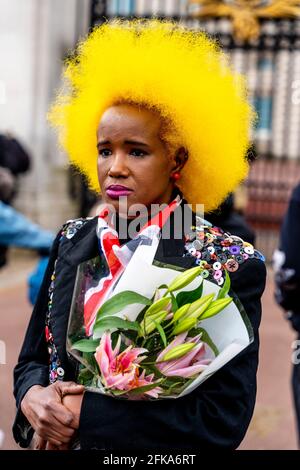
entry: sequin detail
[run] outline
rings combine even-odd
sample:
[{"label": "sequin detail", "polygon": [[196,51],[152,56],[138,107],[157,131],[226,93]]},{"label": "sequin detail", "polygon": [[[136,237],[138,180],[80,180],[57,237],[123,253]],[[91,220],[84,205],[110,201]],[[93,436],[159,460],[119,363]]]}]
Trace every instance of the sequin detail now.
[{"label": "sequin detail", "polygon": [[58,380],[63,380],[64,374],[58,374],[58,369],[62,369],[60,359],[59,360],[57,349],[55,345],[51,327],[50,321],[53,299],[53,295],[55,283],[55,272],[57,260],[56,259],[53,272],[51,278],[51,282],[48,291],[48,309],[46,319],[45,333],[48,350],[49,356],[49,382],[53,383]]},{"label": "sequin detail", "polygon": [[65,225],[63,227],[61,234],[61,239],[64,237],[68,239],[71,239],[77,232],[90,218],[86,218],[88,219],[79,219],[71,220],[67,221]]},{"label": "sequin detail", "polygon": [[265,261],[264,256],[249,243],[244,241],[239,237],[226,233],[220,228],[212,226],[205,223],[200,227],[197,223],[197,226],[191,227],[193,233],[189,233],[186,237],[185,252],[184,256],[191,256],[195,258],[195,264],[203,267],[202,276],[207,279],[218,284],[220,287],[224,283],[225,277],[225,271],[234,272],[238,270],[241,264],[252,258],[259,259]]},{"label": "sequin detail", "polygon": [[[58,380],[63,380],[65,373],[58,355],[58,352],[54,340],[51,325],[51,315],[53,299],[53,295],[55,286],[56,273],[56,269],[57,259],[54,265],[54,269],[51,278],[51,282],[48,291],[48,308],[46,318],[45,333],[47,345],[49,356],[49,382],[52,383],[56,382]],[[90,218],[85,219],[68,220],[62,229],[61,233],[60,242],[65,238],[70,240],[77,232]]]}]

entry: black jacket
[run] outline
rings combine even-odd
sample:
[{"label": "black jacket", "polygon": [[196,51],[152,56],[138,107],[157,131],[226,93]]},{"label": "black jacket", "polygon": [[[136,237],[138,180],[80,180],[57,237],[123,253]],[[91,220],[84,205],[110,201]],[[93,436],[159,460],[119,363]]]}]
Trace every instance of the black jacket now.
[{"label": "black jacket", "polygon": [[[92,392],[85,392],[81,410],[79,433],[81,449],[169,449],[173,448],[198,450],[214,447],[222,449],[234,449],[239,446],[245,434],[252,416],[256,397],[256,378],[259,342],[258,331],[261,315],[260,299],[265,286],[266,269],[264,263],[255,257],[242,264],[236,272],[230,273],[232,289],[242,302],[254,329],[255,340],[251,345],[189,395],[174,400],[140,401],[130,401],[120,400]],[[49,263],[36,305],[33,312],[14,374],[14,391],[18,410],[13,429],[14,438],[21,447],[29,446],[33,431],[20,408],[21,400],[29,388],[35,384],[48,386],[48,355],[44,332],[48,298],[48,290],[56,258],[56,287],[52,303],[51,322],[53,335],[64,372],[64,380],[75,380],[76,368],[72,359],[67,355],[65,347],[66,332],[73,289],[78,264],[97,255],[96,219],[91,219],[70,239],[58,235],[54,243]],[[161,240],[156,258],[170,264],[175,264],[188,268],[194,264],[195,260],[192,256],[184,257],[184,240]]]}]

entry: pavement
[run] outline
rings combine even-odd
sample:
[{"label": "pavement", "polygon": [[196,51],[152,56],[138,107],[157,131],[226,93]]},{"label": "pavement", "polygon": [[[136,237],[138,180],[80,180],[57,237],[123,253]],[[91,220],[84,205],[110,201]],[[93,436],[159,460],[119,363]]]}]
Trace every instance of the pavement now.
[{"label": "pavement", "polygon": [[[297,449],[297,442],[290,386],[292,343],[295,338],[295,334],[284,319],[281,311],[273,301],[273,273],[269,270],[266,290],[263,297],[263,317],[260,330],[261,344],[258,377],[258,391],[255,412],[246,436],[239,449],[248,450],[286,450]],[[31,312],[31,306],[28,304],[26,278],[36,265],[37,259],[25,253],[16,251],[11,257],[9,265],[0,271],[0,346],[5,344],[6,354],[6,364],[1,364],[3,360],[0,355],[0,448],[8,450],[17,449],[11,433],[11,428],[15,413],[15,406],[12,391],[12,373],[24,336]]]}]

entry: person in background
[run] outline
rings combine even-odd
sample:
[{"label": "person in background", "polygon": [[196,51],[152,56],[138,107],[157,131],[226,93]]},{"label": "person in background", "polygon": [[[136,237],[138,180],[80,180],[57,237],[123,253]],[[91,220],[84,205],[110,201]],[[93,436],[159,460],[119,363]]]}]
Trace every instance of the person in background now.
[{"label": "person in background", "polygon": [[[0,134],[0,201],[6,204],[11,204],[18,191],[18,181],[19,175],[25,173],[30,169],[31,159],[29,154],[16,138],[13,137],[9,134]],[[0,267],[5,265],[7,261],[7,256],[8,246],[0,242]]]},{"label": "person in background", "polygon": [[[278,304],[284,309],[286,317],[290,322],[300,340],[300,255],[299,251],[300,231],[300,182],[294,189],[289,204],[287,212],[282,225],[281,232],[279,249],[274,252],[273,259],[273,265],[275,273],[275,298]],[[292,380],[292,386],[294,401],[298,432],[298,440],[300,443],[300,366],[299,361],[295,361],[293,365]]]},{"label": "person in background", "polygon": [[228,195],[228,196],[219,207],[218,209],[209,213],[205,216],[212,224],[221,228],[226,232],[232,233],[238,236],[249,243],[254,244],[255,242],[255,233],[252,229],[247,223],[244,217],[235,210],[234,205],[234,194],[232,193]]},{"label": "person in background", "polygon": [[[207,214],[206,217],[213,225],[220,227],[226,232],[233,233],[251,244],[255,244],[256,235],[255,232],[247,222],[244,215],[244,207],[240,210],[236,208],[235,193],[230,193],[220,205],[217,209]],[[252,143],[249,147],[246,153],[246,158],[250,166],[258,157],[255,143]]]},{"label": "person in background", "polygon": [[34,250],[40,254],[40,258],[34,271],[28,278],[28,295],[31,305],[35,303],[48,261],[50,248],[53,242],[54,236],[50,231],[44,230],[32,222],[12,207],[10,205],[16,195],[18,187],[18,176],[23,173],[27,172],[30,168],[30,156],[18,140],[9,135],[0,134],[0,268],[4,266],[7,262],[7,251],[9,247],[16,247]]},{"label": "person in background", "polygon": [[27,218],[15,209],[5,204],[0,201],[0,242],[9,246],[31,249],[38,251],[41,255],[48,254],[54,239],[53,233],[47,230],[42,229],[36,224],[32,222]]},{"label": "person in background", "polygon": [[28,294],[30,302],[34,304],[36,300],[40,285],[42,281],[48,261],[49,254],[54,238],[53,233],[43,229],[29,220],[19,212],[10,206],[0,201],[0,245],[10,247],[15,247],[33,250],[38,252],[40,256],[36,269],[30,276],[28,282]]},{"label": "person in background", "polygon": [[76,200],[78,205],[78,212],[77,216],[84,218],[90,216],[91,213],[93,213],[101,202],[101,199],[97,193],[89,188],[87,178],[83,174],[78,171],[74,165],[70,165],[68,173],[68,191],[69,195],[72,200]]},{"label": "person in background", "polygon": [[19,175],[25,173],[29,171],[31,166],[31,158],[29,154],[21,144],[18,140],[9,134],[0,134],[0,167],[7,168],[15,178],[14,190],[10,196],[9,200],[4,202],[11,202],[16,194],[17,190],[17,183]]}]

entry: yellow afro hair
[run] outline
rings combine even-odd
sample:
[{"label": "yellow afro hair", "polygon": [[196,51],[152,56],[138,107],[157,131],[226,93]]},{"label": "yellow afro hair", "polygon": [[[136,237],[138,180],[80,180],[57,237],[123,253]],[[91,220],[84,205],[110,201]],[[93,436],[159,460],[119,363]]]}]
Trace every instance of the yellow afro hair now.
[{"label": "yellow afro hair", "polygon": [[58,129],[60,143],[68,154],[71,161],[88,177],[91,188],[99,190],[96,166],[97,162],[96,131],[102,114],[109,107],[119,101],[132,102],[159,109],[161,116],[171,121],[179,132],[181,145],[188,150],[189,158],[183,170],[179,186],[188,202],[192,204],[204,204],[206,212],[216,208],[246,175],[248,167],[245,156],[249,143],[249,130],[254,114],[247,100],[245,83],[242,77],[233,73],[225,56],[214,42],[201,32],[189,30],[175,23],[156,20],[123,22],[116,20],[96,27],[86,40],[79,44],[77,54],[67,64],[64,74],[69,85],[67,89],[60,92],[49,113],[50,122]]}]

